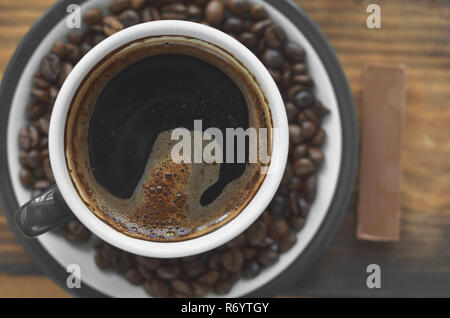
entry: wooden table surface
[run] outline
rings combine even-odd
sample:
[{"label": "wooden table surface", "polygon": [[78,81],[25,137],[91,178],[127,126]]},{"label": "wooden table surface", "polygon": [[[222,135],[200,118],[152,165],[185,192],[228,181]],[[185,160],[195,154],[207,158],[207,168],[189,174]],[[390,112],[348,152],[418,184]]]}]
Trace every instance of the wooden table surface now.
[{"label": "wooden table surface", "polygon": [[[368,29],[365,24],[367,15],[365,7],[373,1],[341,0],[296,0],[309,15],[317,22],[336,50],[350,82],[358,110],[361,102],[363,77],[363,67],[366,62],[381,62],[403,63],[406,67],[406,93],[407,99],[403,150],[403,177],[401,189],[402,229],[400,243],[375,243],[355,240],[356,212],[353,204],[346,215],[341,227],[331,244],[313,269],[290,293],[303,296],[450,296],[450,48],[450,3],[446,0],[406,0],[402,1],[378,0],[382,13],[382,29]],[[67,296],[35,266],[25,254],[8,227],[5,217],[0,212],[0,296],[63,297]],[[0,75],[3,72],[18,43],[36,20],[55,0],[0,0]],[[382,285],[380,290],[369,290],[366,286],[366,266],[373,263],[379,264],[382,272]]]}]

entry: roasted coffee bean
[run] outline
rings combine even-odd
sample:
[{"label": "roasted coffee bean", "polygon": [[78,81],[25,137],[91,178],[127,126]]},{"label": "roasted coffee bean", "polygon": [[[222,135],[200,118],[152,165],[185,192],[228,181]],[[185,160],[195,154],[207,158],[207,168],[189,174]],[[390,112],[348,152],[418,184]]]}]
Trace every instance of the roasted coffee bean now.
[{"label": "roasted coffee bean", "polygon": [[[84,44],[83,42],[80,48],[81,52],[81,53],[83,56],[89,52],[92,48],[92,47],[93,46],[88,43],[84,42]],[[60,84],[61,87],[62,85],[62,83],[58,83]],[[98,44],[97,42],[95,45]],[[61,77],[60,78],[61,80]]]},{"label": "roasted coffee bean", "polygon": [[288,88],[286,93],[289,101],[294,103],[295,104],[296,97],[299,92],[307,90],[305,89],[307,88],[299,85],[293,85]]},{"label": "roasted coffee bean", "polygon": [[126,279],[132,284],[135,285],[139,285],[143,283],[144,279],[144,278],[139,271],[135,268],[131,268],[127,270],[125,274]]},{"label": "roasted coffee bean", "polygon": [[245,247],[242,249],[242,253],[243,255],[245,260],[253,259],[255,256],[257,252],[257,249],[253,247]]},{"label": "roasted coffee bean", "polygon": [[287,69],[289,70],[284,70],[282,76],[282,83],[284,87],[288,87],[291,82],[291,79],[292,75],[291,70]]},{"label": "roasted coffee bean", "polygon": [[72,31],[67,36],[67,40],[71,43],[75,45],[78,45],[82,43],[82,37],[78,32]]},{"label": "roasted coffee bean", "polygon": [[19,172],[19,177],[22,184],[24,186],[28,188],[32,186],[34,180],[32,171],[28,168],[21,168]]},{"label": "roasted coffee bean", "polygon": [[64,58],[66,53],[65,43],[61,41],[56,41],[51,51],[51,53],[52,53],[60,57],[60,58]]},{"label": "roasted coffee bean", "polygon": [[143,278],[147,281],[152,280],[155,276],[154,272],[148,268],[139,264],[137,265],[137,269],[140,273]]},{"label": "roasted coffee bean", "polygon": [[309,202],[313,202],[316,196],[317,186],[317,175],[313,174],[306,179],[305,186],[305,193],[306,197]]},{"label": "roasted coffee bean", "polygon": [[196,261],[185,264],[183,264],[183,269],[186,276],[191,277],[196,277],[202,274],[207,270],[201,261]]},{"label": "roasted coffee bean", "polygon": [[50,103],[53,105],[55,103],[57,96],[59,92],[59,88],[56,86],[54,86],[52,85],[49,90],[48,92],[49,94]]},{"label": "roasted coffee bean", "polygon": [[298,176],[303,177],[308,175],[314,172],[315,168],[314,164],[312,162],[309,158],[300,158],[294,162],[294,173]]},{"label": "roasted coffee bean", "polygon": [[125,28],[134,25],[141,23],[140,18],[136,11],[129,9],[124,11],[118,16],[118,18],[119,20]]},{"label": "roasted coffee bean", "polygon": [[299,204],[299,195],[297,191],[291,191],[289,194],[289,198],[290,210],[293,215],[299,215],[301,214],[301,210]]},{"label": "roasted coffee bean", "polygon": [[251,49],[253,49],[256,45],[258,41],[257,37],[252,33],[248,32],[244,32],[239,36],[238,40],[248,48]]},{"label": "roasted coffee bean", "polygon": [[142,22],[147,22],[154,21],[162,19],[161,18],[159,11],[155,8],[151,7],[147,7],[142,11],[141,16]]},{"label": "roasted coffee bean", "polygon": [[219,25],[223,22],[225,15],[225,8],[223,2],[219,0],[211,0],[207,5],[205,9],[205,17],[207,22],[212,25]]},{"label": "roasted coffee bean", "polygon": [[88,25],[93,25],[101,21],[102,19],[102,14],[101,10],[97,9],[91,9],[87,11],[86,12],[83,17],[83,22],[87,24]]},{"label": "roasted coffee bean", "polygon": [[306,156],[308,147],[304,144],[300,144],[293,147],[292,152],[292,158],[294,161],[304,157]]},{"label": "roasted coffee bean", "polygon": [[107,262],[105,258],[99,250],[97,250],[94,257],[94,260],[96,264],[99,269],[103,270],[107,268],[108,268],[108,266]]},{"label": "roasted coffee bean", "polygon": [[251,19],[255,21],[259,21],[264,19],[267,17],[267,13],[265,8],[263,6],[256,4],[252,6],[250,10],[250,15]]},{"label": "roasted coffee bean", "polygon": [[125,272],[133,266],[134,266],[133,256],[129,253],[124,251],[123,250],[120,258],[120,262],[121,272]]},{"label": "roasted coffee bean", "polygon": [[61,87],[67,77],[69,75],[73,68],[72,64],[68,63],[63,63],[61,69],[60,75],[58,81],[58,85]]},{"label": "roasted coffee bean", "polygon": [[303,48],[298,44],[294,42],[287,42],[284,48],[284,53],[287,58],[293,63],[297,63],[302,62],[305,60],[305,52]]},{"label": "roasted coffee bean", "polygon": [[104,33],[108,36],[109,36],[123,29],[124,27],[122,23],[114,16],[108,16],[103,19],[103,25],[104,23],[103,29]]},{"label": "roasted coffee bean", "polygon": [[182,20],[186,19],[187,15],[187,8],[184,4],[178,3],[173,3],[162,7],[160,11],[163,19]]},{"label": "roasted coffee bean", "polygon": [[42,116],[46,113],[48,108],[47,107],[46,105],[40,102],[33,102],[28,104],[25,111],[27,116],[30,120],[34,120],[37,119]]},{"label": "roasted coffee bean", "polygon": [[272,21],[269,19],[265,19],[254,24],[251,30],[251,32],[255,34],[258,37],[262,37],[265,31],[268,27],[272,25]]},{"label": "roasted coffee bean", "polygon": [[246,232],[247,237],[249,244],[253,245],[257,245],[262,241],[264,240],[266,233],[266,227],[264,223],[258,220],[252,224],[248,229]]},{"label": "roasted coffee bean", "polygon": [[255,54],[259,56],[259,55],[263,54],[266,48],[266,46],[265,42],[263,38],[261,38],[258,42],[256,46],[253,50]]},{"label": "roasted coffee bean", "polygon": [[35,74],[33,77],[33,85],[38,88],[43,89],[48,89],[50,85],[50,83],[42,78],[40,75]]},{"label": "roasted coffee bean", "polygon": [[269,206],[269,210],[271,214],[271,216],[275,218],[279,218],[283,216],[283,214],[286,204],[286,200],[283,196],[276,194],[272,200]]},{"label": "roasted coffee bean", "polygon": [[178,292],[182,294],[187,296],[191,296],[193,292],[193,291],[190,285],[184,281],[179,279],[171,281],[171,286],[174,292]]},{"label": "roasted coffee bean", "polygon": [[31,96],[32,96],[37,100],[40,102],[47,103],[51,102],[50,101],[50,97],[48,89],[32,88],[31,91]]},{"label": "roasted coffee bean", "polygon": [[250,8],[249,4],[247,0],[227,0],[226,3],[227,7],[231,12],[240,17],[242,17],[248,13],[250,9]]},{"label": "roasted coffee bean", "polygon": [[75,64],[78,62],[81,57],[81,51],[79,47],[71,43],[67,43],[69,44],[66,44],[66,51],[65,60],[69,62],[74,65]]},{"label": "roasted coffee bean", "polygon": [[291,227],[291,228],[297,231],[301,230],[304,226],[306,222],[305,218],[301,216],[292,216],[290,217],[289,218],[289,223]]},{"label": "roasted coffee bean", "polygon": [[214,292],[219,295],[223,295],[228,293],[231,290],[232,286],[232,282],[231,282],[228,280],[224,280],[217,282],[213,288]]},{"label": "roasted coffee bean", "polygon": [[317,99],[314,105],[314,112],[321,118],[329,114],[331,112],[319,101]]},{"label": "roasted coffee bean", "polygon": [[285,220],[283,218],[279,218],[274,222],[272,224],[269,228],[268,235],[272,238],[276,240],[278,240],[284,237],[289,231],[289,227]]},{"label": "roasted coffee bean", "polygon": [[20,148],[24,150],[28,150],[31,149],[31,140],[29,132],[28,127],[24,127],[19,131],[19,135],[18,139]]},{"label": "roasted coffee bean", "polygon": [[305,198],[301,197],[297,200],[300,211],[301,212],[297,215],[300,215],[306,218],[309,212],[310,206],[309,202],[305,199]]},{"label": "roasted coffee bean", "polygon": [[293,231],[289,231],[289,233],[282,238],[281,239],[279,242],[279,244],[280,252],[283,253],[287,251],[293,247],[297,242],[297,234]]},{"label": "roasted coffee bean", "polygon": [[27,167],[28,165],[28,153],[25,151],[20,151],[19,156],[19,163],[20,163],[22,167]]},{"label": "roasted coffee bean", "polygon": [[289,123],[292,123],[297,117],[299,113],[299,110],[293,103],[289,102],[285,104],[286,111]]},{"label": "roasted coffee bean", "polygon": [[295,177],[292,178],[288,186],[289,190],[301,191],[303,188],[303,182],[301,178],[295,176]]},{"label": "roasted coffee bean", "polygon": [[279,245],[277,240],[274,240],[272,244],[269,245],[269,249],[270,249],[275,252],[279,252],[280,248],[279,250]]},{"label": "roasted coffee bean", "polygon": [[263,266],[267,267],[274,264],[278,259],[279,257],[279,253],[269,248],[265,248],[259,252],[257,258],[260,264],[264,265]]},{"label": "roasted coffee bean", "polygon": [[302,142],[303,140],[302,128],[298,125],[294,124],[290,124],[289,127],[289,135],[290,141],[294,144],[298,144]]},{"label": "roasted coffee bean", "polygon": [[202,15],[202,9],[198,6],[197,5],[189,4],[187,7],[187,13],[189,20],[197,22],[201,19]]},{"label": "roasted coffee bean", "polygon": [[242,32],[243,28],[243,21],[240,19],[235,17],[231,17],[227,19],[226,20],[224,24],[224,31],[227,33],[231,34],[238,35]]},{"label": "roasted coffee bean", "polygon": [[244,233],[242,233],[236,237],[225,245],[230,248],[239,247],[243,246],[246,242],[246,237]]},{"label": "roasted coffee bean", "polygon": [[158,259],[154,258],[148,258],[140,256],[137,256],[136,259],[137,262],[143,266],[151,270],[155,270],[156,269],[160,266],[160,262]]},{"label": "roasted coffee bean", "polygon": [[324,160],[324,156],[323,152],[320,148],[316,147],[310,147],[308,150],[308,155],[312,160],[315,164],[320,165],[322,164]]},{"label": "roasted coffee bean", "polygon": [[263,241],[258,244],[258,247],[265,248],[266,248],[273,244],[274,242],[274,240],[268,236],[266,236]]},{"label": "roasted coffee bean", "polygon": [[306,109],[303,113],[306,119],[312,122],[317,126],[320,126],[321,121],[320,119],[313,110],[309,109]]},{"label": "roasted coffee bean", "polygon": [[209,288],[205,285],[194,282],[192,285],[193,294],[191,294],[195,297],[204,297],[208,294],[209,290]]},{"label": "roasted coffee bean", "polygon": [[284,31],[280,26],[276,25],[271,25],[266,29],[264,34],[265,40],[268,46],[275,49],[279,48],[283,45],[286,40],[286,35]]},{"label": "roasted coffee bean", "polygon": [[131,0],[130,2],[130,6],[133,10],[138,11],[144,8],[147,3],[147,0]]},{"label": "roasted coffee bean", "polygon": [[313,122],[309,121],[305,121],[301,124],[302,128],[302,133],[304,137],[304,138],[308,139],[312,137],[316,134],[317,130],[317,128],[315,124]]},{"label": "roasted coffee bean", "polygon": [[306,73],[307,69],[307,68],[306,64],[302,63],[297,63],[292,65],[291,70],[293,74],[302,74]]},{"label": "roasted coffee bean", "polygon": [[36,179],[45,179],[45,174],[42,167],[38,167],[33,169],[33,174]]},{"label": "roasted coffee bean", "polygon": [[256,277],[261,271],[261,265],[256,261],[251,261],[244,266],[243,272],[243,276],[248,279]]},{"label": "roasted coffee bean", "polygon": [[212,270],[198,277],[197,281],[208,286],[212,286],[213,285],[219,280],[220,276],[220,274],[218,270]]},{"label": "roasted coffee bean", "polygon": [[293,175],[293,172],[292,165],[288,162],[285,169],[281,183],[283,185],[288,185]]},{"label": "roasted coffee bean", "polygon": [[[67,223],[66,228],[65,235],[67,239],[73,242],[82,243],[88,241],[91,236],[90,232],[80,221],[76,220],[72,220]],[[102,259],[102,261],[107,263],[108,265],[109,261],[108,260]]]},{"label": "roasted coffee bean", "polygon": [[282,75],[281,72],[277,71],[278,70],[268,69],[269,73],[273,79],[277,84],[280,84],[282,79]]},{"label": "roasted coffee bean", "polygon": [[312,106],[314,102],[314,97],[310,92],[302,90],[303,91],[298,92],[295,97],[295,103],[300,109],[304,109]]},{"label": "roasted coffee bean", "polygon": [[260,217],[260,220],[265,224],[266,228],[267,230],[267,228],[270,224],[272,219],[270,212],[267,210],[266,209]]},{"label": "roasted coffee bean", "polygon": [[130,0],[114,0],[109,4],[108,9],[111,13],[116,15],[122,12],[128,8],[129,8],[130,2]]},{"label": "roasted coffee bean", "polygon": [[222,256],[222,263],[225,268],[226,269],[232,272],[239,271],[241,268],[243,264],[244,260],[244,258],[241,252],[236,248],[231,248],[226,251]]},{"label": "roasted coffee bean", "polygon": [[326,134],[324,130],[322,129],[320,129],[316,134],[310,141],[311,145],[318,146],[322,145],[324,143],[326,136]]},{"label": "roasted coffee bean", "polygon": [[313,85],[313,82],[311,78],[308,74],[297,74],[292,77],[292,82],[296,84],[304,86],[309,87]]},{"label": "roasted coffee bean", "polygon": [[160,279],[155,279],[151,281],[145,281],[143,285],[144,289],[149,295],[157,297],[166,297],[170,296],[171,291],[169,286],[168,283]]},{"label": "roasted coffee bean", "polygon": [[38,131],[34,126],[30,125],[27,126],[22,128],[19,132],[19,137],[18,139],[20,148],[27,151],[39,146],[39,135]]},{"label": "roasted coffee bean", "polygon": [[[45,158],[49,156],[49,151],[47,147],[43,148],[45,149],[40,150],[41,154],[42,157]],[[44,145],[47,146],[48,144],[48,139],[45,137],[41,139],[40,145],[41,149],[43,144]]]},{"label": "roasted coffee bean", "polygon": [[52,82],[58,79],[60,71],[61,71],[61,61],[59,56],[55,54],[48,54],[47,56],[42,59],[40,66],[40,72],[44,79],[48,81]]},{"label": "roasted coffee bean", "polygon": [[105,242],[103,242],[102,247],[111,254],[115,256],[120,256],[122,252],[121,250]]},{"label": "roasted coffee bean", "polygon": [[281,195],[286,196],[288,193],[288,186],[286,185],[281,185],[278,189],[278,193]]},{"label": "roasted coffee bean", "polygon": [[283,63],[283,56],[280,51],[273,49],[266,49],[263,55],[263,60],[264,64],[268,67],[276,70],[281,68]]},{"label": "roasted coffee bean", "polygon": [[180,274],[180,270],[178,267],[174,267],[160,266],[156,271],[157,276],[161,278],[162,279],[169,280],[177,278]]},{"label": "roasted coffee bean", "polygon": [[307,122],[307,118],[303,110],[302,112],[300,112],[297,118],[297,121],[299,124],[303,124],[306,120]]}]

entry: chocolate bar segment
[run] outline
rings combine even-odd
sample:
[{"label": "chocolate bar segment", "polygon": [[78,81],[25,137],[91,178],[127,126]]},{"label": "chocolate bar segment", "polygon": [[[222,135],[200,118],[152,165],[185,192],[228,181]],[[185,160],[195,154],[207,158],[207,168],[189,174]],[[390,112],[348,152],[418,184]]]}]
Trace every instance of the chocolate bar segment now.
[{"label": "chocolate bar segment", "polygon": [[357,237],[361,239],[376,241],[398,241],[400,237],[400,191],[401,169],[401,155],[403,120],[403,113],[405,100],[404,83],[404,67],[397,65],[371,64],[366,66],[363,102],[361,113],[361,153]]}]

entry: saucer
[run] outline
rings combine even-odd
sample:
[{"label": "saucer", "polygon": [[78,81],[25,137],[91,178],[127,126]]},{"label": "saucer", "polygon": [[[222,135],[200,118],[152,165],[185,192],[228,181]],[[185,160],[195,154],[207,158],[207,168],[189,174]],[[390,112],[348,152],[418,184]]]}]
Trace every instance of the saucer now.
[{"label": "saucer", "polygon": [[[297,243],[286,253],[281,254],[279,261],[252,279],[246,280],[241,279],[225,297],[267,297],[282,293],[300,279],[312,265],[330,241],[336,231],[349,203],[353,188],[358,167],[358,128],[355,108],[347,80],[334,51],[316,24],[293,1],[273,0],[252,0],[265,6],[271,18],[284,28],[289,38],[303,46],[306,52],[308,69],[317,86],[315,94],[332,113],[324,120],[323,128],[327,133],[327,141],[323,148],[326,160],[318,175],[319,183],[316,199],[312,206],[304,228],[298,232]],[[34,25],[17,48],[5,72],[0,89],[0,152],[0,169],[2,176],[0,183],[0,196],[2,209],[8,220],[11,228],[27,253],[40,268],[62,288],[73,295],[83,297],[148,297],[142,287],[133,286],[123,277],[115,273],[100,271],[94,263],[94,249],[90,244],[74,245],[57,233],[47,233],[36,239],[28,240],[23,237],[13,220],[13,214],[19,206],[30,199],[30,193],[20,184],[18,159],[19,149],[17,142],[18,131],[26,122],[24,110],[28,101],[32,77],[39,65],[41,58],[49,52],[56,39],[63,39],[68,31],[66,25],[66,9],[69,4],[77,3],[81,6],[82,12],[94,7],[105,8],[110,0],[96,0],[84,1],[62,0],[55,3]],[[81,269],[81,288],[69,289],[66,285],[67,274],[66,267],[71,264],[78,264]]]}]

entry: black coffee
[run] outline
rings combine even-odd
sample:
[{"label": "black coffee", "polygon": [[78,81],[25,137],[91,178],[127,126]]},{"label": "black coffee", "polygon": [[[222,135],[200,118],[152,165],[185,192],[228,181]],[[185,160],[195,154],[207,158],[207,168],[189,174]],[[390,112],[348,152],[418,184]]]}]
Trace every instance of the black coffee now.
[{"label": "black coffee", "polygon": [[[264,179],[264,175],[260,173],[261,165],[257,163],[237,163],[236,150],[234,163],[175,163],[171,157],[171,150],[178,140],[171,140],[171,131],[181,127],[193,132],[195,120],[201,120],[203,130],[212,127],[221,129],[226,143],[226,128],[270,127],[271,123],[264,97],[256,83],[242,75],[243,69],[224,52],[222,57],[201,44],[185,38],[161,38],[151,38],[113,53],[98,65],[83,82],[72,103],[66,131],[66,150],[68,164],[72,167],[72,179],[81,196],[96,215],[118,230],[131,236],[158,241],[173,241],[189,239],[209,232],[231,220],[249,203]],[[225,159],[227,150],[223,147]]]}]

